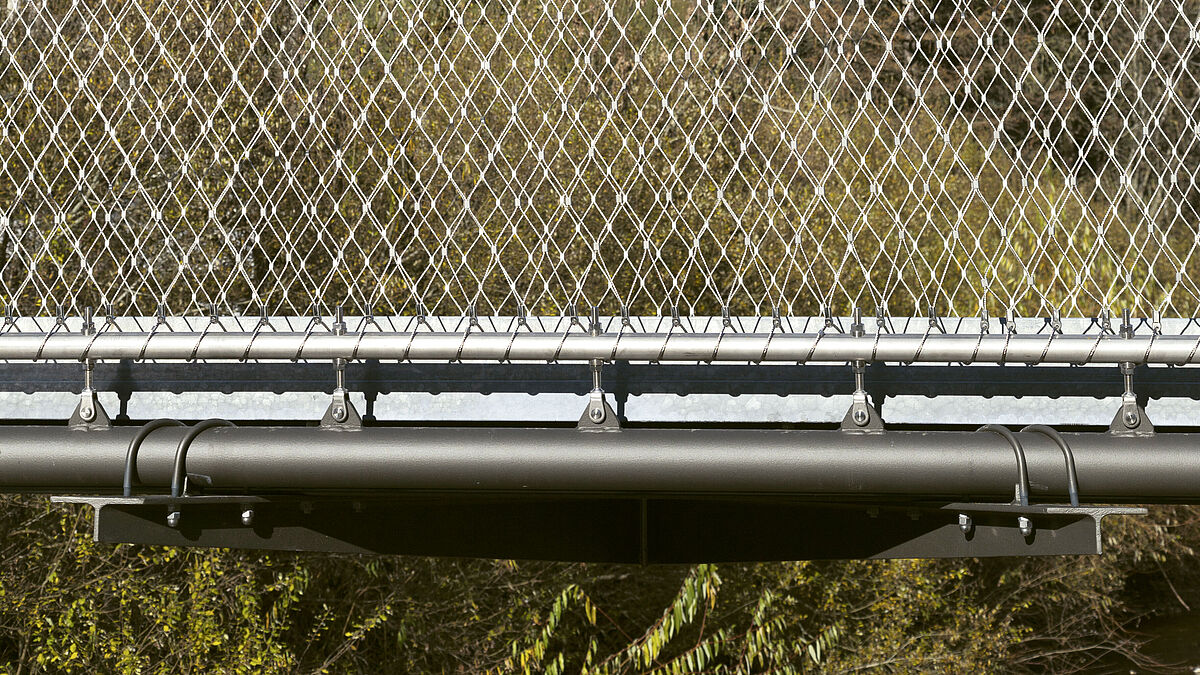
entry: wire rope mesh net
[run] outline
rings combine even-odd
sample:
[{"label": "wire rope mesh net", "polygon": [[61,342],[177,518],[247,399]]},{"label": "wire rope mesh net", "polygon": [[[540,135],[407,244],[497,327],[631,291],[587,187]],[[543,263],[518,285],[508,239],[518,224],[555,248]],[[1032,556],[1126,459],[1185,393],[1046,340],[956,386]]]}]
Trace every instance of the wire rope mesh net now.
[{"label": "wire rope mesh net", "polygon": [[1200,2],[889,2],[793,0],[557,0],[475,3],[358,0],[290,1],[5,0],[0,17],[0,298],[24,312],[109,303],[122,313],[150,313],[163,302],[176,312],[209,306],[300,314],[317,302],[382,313],[560,311],[572,305],[657,314],[672,305],[690,313],[845,310],[852,306],[971,315],[981,310],[1090,315],[1109,306],[1192,317],[1200,305],[1198,273]]}]

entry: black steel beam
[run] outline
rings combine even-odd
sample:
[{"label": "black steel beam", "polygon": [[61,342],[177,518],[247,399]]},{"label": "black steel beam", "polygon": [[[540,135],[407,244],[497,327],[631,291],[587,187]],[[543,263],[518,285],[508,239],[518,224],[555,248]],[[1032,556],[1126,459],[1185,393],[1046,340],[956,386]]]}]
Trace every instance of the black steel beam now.
[{"label": "black steel beam", "polygon": [[[997,365],[890,365],[878,363],[866,367],[866,389],[875,396],[926,395],[1019,396],[1121,396],[1123,379],[1116,368],[1096,367]],[[617,362],[603,366],[604,389],[618,397],[656,393],[685,394],[850,394],[854,387],[849,365],[717,365],[633,364]],[[346,372],[348,389],[372,396],[396,392],[448,393],[586,393],[592,386],[590,366],[581,364],[473,363],[385,363],[371,361],[351,363]],[[159,363],[123,361],[95,364],[94,387],[100,391],[113,391],[126,399],[135,392],[331,392],[333,385],[332,366],[318,363]],[[82,365],[69,363],[0,363],[0,392],[79,392],[82,381]],[[1200,368],[1140,367],[1135,372],[1138,394],[1145,397],[1200,398]]]}]

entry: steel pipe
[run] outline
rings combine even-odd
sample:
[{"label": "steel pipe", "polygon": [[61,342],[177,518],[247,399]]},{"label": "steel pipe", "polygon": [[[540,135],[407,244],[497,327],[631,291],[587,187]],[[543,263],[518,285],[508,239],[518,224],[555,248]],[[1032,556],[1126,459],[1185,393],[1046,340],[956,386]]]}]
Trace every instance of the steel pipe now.
[{"label": "steel pipe", "polygon": [[[560,428],[366,428],[352,433],[308,427],[214,428],[195,438],[188,454],[188,472],[213,490],[227,492],[426,490],[596,493],[697,494],[765,494],[851,498],[1012,500],[1018,471],[1010,442],[993,433],[958,431],[890,431],[876,435],[817,430],[684,429],[630,429],[614,432],[589,432]],[[1063,434],[1075,458],[1079,496],[1085,502],[1115,503],[1200,502],[1200,433],[1164,433],[1144,438],[1096,433]],[[30,426],[6,428],[0,438],[0,490],[120,493],[126,452],[137,427],[92,431]],[[1042,433],[1015,433],[1025,451],[1032,501],[1067,501],[1070,482],[1058,444]],[[171,481],[175,450],[188,429],[163,428],[144,438],[137,459],[137,472],[147,493],[165,492]]]},{"label": "steel pipe", "polygon": [[884,362],[1085,363],[1200,364],[1200,336],[1026,335],[877,334],[858,337],[844,334],[785,333],[724,334],[708,333],[610,334],[377,332],[345,335],[290,332],[246,332],[164,333],[109,333],[97,335],[14,333],[0,335],[0,360],[164,359],[264,360],[331,359],[430,360],[628,361],[841,362],[855,361]]}]

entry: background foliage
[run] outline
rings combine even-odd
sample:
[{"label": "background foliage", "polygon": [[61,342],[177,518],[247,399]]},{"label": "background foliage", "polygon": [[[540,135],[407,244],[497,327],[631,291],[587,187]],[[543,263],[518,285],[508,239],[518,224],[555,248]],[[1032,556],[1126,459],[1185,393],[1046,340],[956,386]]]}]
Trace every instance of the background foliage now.
[{"label": "background foliage", "polygon": [[807,562],[660,567],[245,552],[94,544],[83,509],[51,507],[39,498],[5,498],[0,510],[0,661],[8,672],[588,672],[735,673],[766,672],[957,672],[1072,671],[1155,663],[1140,654],[1135,622],[1146,615],[1181,610],[1200,586],[1193,549],[1200,532],[1193,509],[1157,508],[1150,518],[1110,521],[1105,556],[986,560]]}]

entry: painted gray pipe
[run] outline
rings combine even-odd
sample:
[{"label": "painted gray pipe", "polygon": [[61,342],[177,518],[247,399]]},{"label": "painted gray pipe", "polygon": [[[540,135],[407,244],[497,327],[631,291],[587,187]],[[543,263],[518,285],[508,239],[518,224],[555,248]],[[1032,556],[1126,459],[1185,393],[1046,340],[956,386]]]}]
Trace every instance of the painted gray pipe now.
[{"label": "painted gray pipe", "polygon": [[[518,428],[367,428],[360,431],[334,431],[308,427],[213,428],[197,436],[187,456],[187,472],[208,477],[214,490],[237,493],[261,491],[386,490],[544,491],[723,494],[752,493],[896,499],[963,499],[1011,501],[1018,476],[1013,447],[994,433],[889,431],[879,436],[808,430],[686,429],[630,429],[614,432]],[[1074,453],[1081,501],[1097,503],[1200,502],[1200,434],[1164,433],[1140,439],[1098,433],[1062,434]],[[137,427],[81,432],[61,427],[6,427],[0,435],[0,490],[15,491],[120,492],[127,447]],[[1040,433],[1017,433],[1026,455],[1032,500],[1067,501],[1068,480],[1063,453],[1051,439]],[[170,483],[175,450],[186,429],[165,427],[149,434],[140,450],[137,468],[143,491],[163,494]]]},{"label": "painted gray pipe", "polygon": [[390,360],[558,360],[705,361],[847,362],[856,360],[892,362],[1108,363],[1200,364],[1200,336],[1024,335],[870,334],[860,337],[843,334],[753,333],[602,334],[496,333],[371,332],[362,334],[247,332],[178,333],[163,331],[151,333],[107,332],[91,336],[65,333],[11,333],[0,335],[0,359],[15,360],[65,359],[244,359],[275,360],[352,358]]}]

